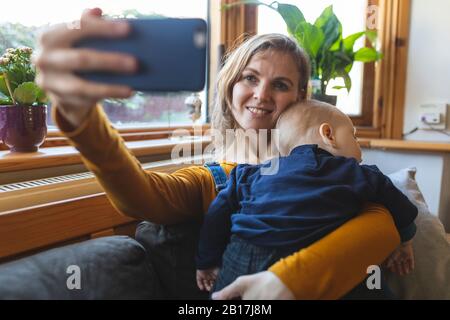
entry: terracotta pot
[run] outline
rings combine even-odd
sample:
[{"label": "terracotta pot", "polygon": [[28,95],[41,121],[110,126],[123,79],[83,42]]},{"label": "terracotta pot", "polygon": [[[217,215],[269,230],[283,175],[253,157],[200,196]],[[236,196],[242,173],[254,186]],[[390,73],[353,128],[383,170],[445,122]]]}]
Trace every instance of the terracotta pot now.
[{"label": "terracotta pot", "polygon": [[22,105],[0,105],[0,139],[10,148],[12,152],[35,152],[43,143],[47,134],[47,124],[46,120],[47,116],[47,106],[45,105],[38,106]]}]

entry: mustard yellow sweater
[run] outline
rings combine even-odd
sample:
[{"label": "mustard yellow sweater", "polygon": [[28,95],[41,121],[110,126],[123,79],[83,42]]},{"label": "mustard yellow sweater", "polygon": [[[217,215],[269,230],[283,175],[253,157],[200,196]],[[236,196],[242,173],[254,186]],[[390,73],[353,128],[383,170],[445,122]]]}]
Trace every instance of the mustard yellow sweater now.
[{"label": "mustard yellow sweater", "polygon": [[[54,107],[53,118],[60,129],[80,152],[86,165],[96,176],[114,207],[124,215],[161,224],[172,224],[186,221],[205,214],[216,193],[213,178],[206,168],[198,166],[181,169],[171,174],[161,173],[143,170],[137,159],[127,149],[122,139],[111,125],[101,107],[98,106],[92,110],[84,123],[78,128],[73,128]],[[298,299],[336,299],[341,297],[365,278],[367,267],[374,264],[380,264],[401,241],[394,225],[392,218],[385,208],[369,203],[361,214],[314,244],[274,264],[269,270],[276,274]],[[230,163],[222,163],[227,175],[235,165]]]}]

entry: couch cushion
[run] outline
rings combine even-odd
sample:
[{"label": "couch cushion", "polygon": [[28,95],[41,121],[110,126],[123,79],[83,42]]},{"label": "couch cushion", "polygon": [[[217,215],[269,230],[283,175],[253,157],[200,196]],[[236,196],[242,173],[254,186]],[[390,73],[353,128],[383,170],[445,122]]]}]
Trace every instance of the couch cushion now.
[{"label": "couch cushion", "polygon": [[[161,291],[153,269],[147,258],[145,250],[139,243],[129,237],[121,236],[114,236],[91,240],[50,250],[0,265],[0,299],[145,299],[160,298]],[[78,284],[76,280],[78,266],[80,290],[76,288]],[[68,287],[68,282],[70,287],[76,287],[70,291]]]},{"label": "couch cushion", "polygon": [[417,226],[417,232],[413,240],[413,246],[415,258],[415,268],[413,272],[403,277],[386,271],[389,285],[392,289],[400,298],[407,299],[450,299],[450,243],[444,229],[443,225],[437,217],[431,214],[423,196],[415,180],[416,168],[408,168],[389,175],[395,186],[401,190],[417,207],[419,212],[415,222]]}]

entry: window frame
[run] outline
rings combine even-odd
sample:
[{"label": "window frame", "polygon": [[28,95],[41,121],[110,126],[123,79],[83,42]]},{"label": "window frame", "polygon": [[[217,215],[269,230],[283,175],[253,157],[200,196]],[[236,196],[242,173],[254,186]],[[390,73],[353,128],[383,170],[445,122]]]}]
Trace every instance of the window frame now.
[{"label": "window frame", "polygon": [[403,139],[403,130],[406,84],[406,79],[411,7],[411,0],[368,0],[368,5],[378,5],[378,36],[384,57],[380,62],[364,64],[362,102],[362,116],[350,117],[357,128],[358,137],[368,138]]}]

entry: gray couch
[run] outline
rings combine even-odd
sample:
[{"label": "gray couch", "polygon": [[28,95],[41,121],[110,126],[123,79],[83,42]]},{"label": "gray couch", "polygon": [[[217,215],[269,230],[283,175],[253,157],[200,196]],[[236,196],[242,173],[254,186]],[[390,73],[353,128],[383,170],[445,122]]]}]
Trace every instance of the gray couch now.
[{"label": "gray couch", "polygon": [[195,222],[167,227],[154,225],[148,222],[143,222],[137,226],[136,240],[125,236],[115,236],[96,239],[53,249],[11,262],[0,264],[0,299],[157,299],[206,298],[205,294],[199,291],[195,284],[195,272],[194,259],[199,223]]},{"label": "gray couch", "polygon": [[[113,236],[115,237],[100,238],[76,244],[50,250],[15,261],[0,265],[0,299],[147,299],[158,298],[157,291],[159,283],[151,264],[142,245],[127,236]],[[69,289],[67,285],[68,281],[76,284],[75,279],[68,279],[76,273],[70,266],[79,266],[80,288]]]}]

